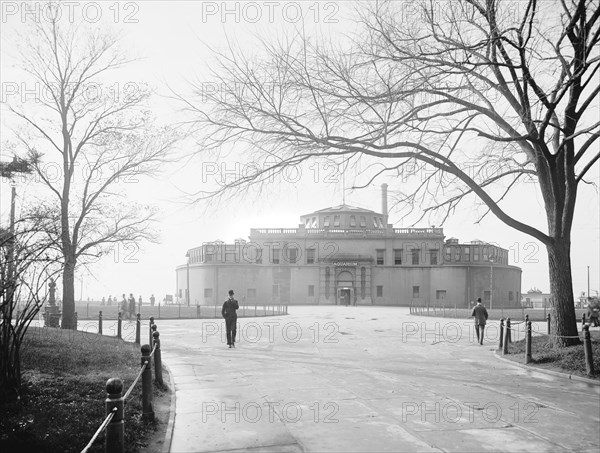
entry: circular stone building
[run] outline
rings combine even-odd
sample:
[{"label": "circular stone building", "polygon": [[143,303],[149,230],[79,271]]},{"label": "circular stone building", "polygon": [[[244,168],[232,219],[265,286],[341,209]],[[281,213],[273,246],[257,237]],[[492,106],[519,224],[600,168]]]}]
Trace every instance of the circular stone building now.
[{"label": "circular stone building", "polygon": [[455,238],[446,239],[442,228],[396,228],[388,223],[386,184],[382,188],[382,213],[343,204],[303,215],[297,228],[252,228],[248,240],[238,239],[232,245],[219,241],[207,242],[186,252],[187,263],[176,268],[177,297],[181,303],[195,305],[220,305],[227,297],[227,291],[233,288],[240,303],[251,305],[272,304],[428,305],[467,307],[479,296],[488,308],[520,307],[521,269],[508,264],[508,251],[496,245],[480,241],[461,243]]}]

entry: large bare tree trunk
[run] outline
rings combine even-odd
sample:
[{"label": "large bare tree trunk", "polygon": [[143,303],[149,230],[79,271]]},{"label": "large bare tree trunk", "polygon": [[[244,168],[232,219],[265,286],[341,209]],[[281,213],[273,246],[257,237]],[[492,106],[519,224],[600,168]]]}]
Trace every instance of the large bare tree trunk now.
[{"label": "large bare tree trunk", "polygon": [[549,261],[549,272],[551,292],[552,296],[551,333],[558,336],[553,338],[553,343],[558,346],[566,346],[575,345],[580,343],[577,327],[577,321],[574,308],[574,302],[570,255],[570,238],[560,238],[552,245],[548,245],[547,249]]},{"label": "large bare tree trunk", "polygon": [[62,315],[62,322],[61,327],[64,329],[76,329],[76,325],[74,321],[75,303],[74,287],[75,279],[75,258],[65,257],[65,262],[63,270],[63,292]]}]

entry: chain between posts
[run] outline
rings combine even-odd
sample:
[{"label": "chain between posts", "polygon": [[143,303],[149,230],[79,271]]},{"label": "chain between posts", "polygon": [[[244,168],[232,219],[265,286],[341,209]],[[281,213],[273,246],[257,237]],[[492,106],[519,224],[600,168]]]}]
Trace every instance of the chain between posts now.
[{"label": "chain between posts", "polygon": [[124,438],[124,404],[141,378],[142,382],[142,396],[143,420],[154,421],[154,414],[152,402],[152,357],[155,361],[155,381],[163,385],[162,374],[162,365],[160,355],[160,339],[156,324],[152,324],[150,331],[153,337],[153,347],[146,345],[141,346],[141,364],[139,372],[123,397],[122,395],[123,383],[119,378],[110,378],[106,384],[107,397],[105,401],[107,415],[89,442],[80,453],[87,453],[102,432],[106,429],[105,451],[111,453],[125,453]]},{"label": "chain between posts", "polygon": [[90,441],[86,446],[81,452],[82,453],[87,453],[88,451],[92,446],[98,437],[110,422],[111,422],[117,411],[117,407],[113,407],[109,414],[106,417]]},{"label": "chain between posts", "polygon": [[[532,323],[526,315],[525,348],[525,363],[528,364],[533,361],[532,354],[532,338],[534,334],[541,337],[579,339],[580,335],[559,335],[550,333],[550,314],[547,314],[548,333],[536,332],[532,332]],[[591,336],[589,330],[589,325],[582,322],[583,345],[585,358],[586,372],[588,376],[594,375],[593,353],[591,341]],[[511,328],[510,318],[508,318],[505,326],[503,318],[500,322],[500,339],[499,348],[505,356],[508,352],[508,344],[510,341],[510,331],[519,331]],[[583,317],[582,321],[586,320]]]}]

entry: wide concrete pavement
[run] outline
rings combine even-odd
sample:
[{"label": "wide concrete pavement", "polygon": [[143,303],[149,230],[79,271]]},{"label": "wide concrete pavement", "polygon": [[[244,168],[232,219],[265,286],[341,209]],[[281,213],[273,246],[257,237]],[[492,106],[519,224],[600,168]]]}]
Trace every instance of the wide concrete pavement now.
[{"label": "wide concrete pavement", "polygon": [[171,370],[176,389],[176,413],[171,448],[172,453],[232,451],[298,452],[441,451],[473,452],[486,451],[529,452],[600,451],[600,387],[522,369],[495,359],[492,351],[497,344],[497,330],[492,322],[484,347],[473,340],[472,320],[412,317],[405,307],[291,307],[287,317],[239,319],[237,349],[227,349],[224,338],[224,322],[212,320],[157,321],[162,341],[162,358]]}]

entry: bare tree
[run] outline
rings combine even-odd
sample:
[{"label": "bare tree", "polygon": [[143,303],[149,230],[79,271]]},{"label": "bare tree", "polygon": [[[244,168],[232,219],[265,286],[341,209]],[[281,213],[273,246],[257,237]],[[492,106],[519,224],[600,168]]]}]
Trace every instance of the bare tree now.
[{"label": "bare tree", "polygon": [[[63,257],[62,280],[63,328],[74,328],[74,282],[76,265],[86,258],[99,256],[115,243],[123,241],[154,240],[155,236],[148,225],[154,218],[154,211],[147,207],[137,207],[118,202],[128,184],[137,182],[138,177],[155,173],[168,158],[168,153],[176,140],[176,134],[169,129],[156,127],[146,104],[151,92],[138,83],[110,79],[111,75],[130,62],[119,47],[118,36],[50,18],[34,23],[18,49],[26,72],[39,93],[34,103],[10,106],[10,110],[20,119],[24,128],[15,132],[22,146],[33,156],[38,156],[37,174],[57,202],[58,209],[48,208],[45,228]],[[51,162],[56,162],[60,171],[58,175],[52,173]]]},{"label": "bare tree", "polygon": [[[194,84],[195,99],[178,96],[192,115],[202,150],[247,149],[251,161],[276,156],[278,160],[225,183],[216,192],[198,192],[198,199],[231,193],[268,181],[274,173],[313,158],[334,158],[345,165],[378,163],[379,169],[371,171],[367,185],[375,176],[414,174],[416,181],[401,199],[403,205],[448,215],[462,200],[480,199],[488,211],[506,224],[541,241],[547,248],[557,345],[578,344],[570,262],[571,230],[578,187],[599,158],[596,145],[600,132],[598,119],[599,77],[600,6],[598,0],[570,0],[509,2],[501,0],[429,1],[411,2],[375,1],[357,12],[362,27],[356,36],[335,46],[309,39],[300,33],[287,39],[263,42],[263,54],[254,55],[230,42],[227,51],[214,51],[216,63],[211,82]],[[523,180],[533,181],[543,196],[547,215],[547,231],[538,230],[530,221],[516,218],[503,202],[511,189],[520,190]]]},{"label": "bare tree", "polygon": [[9,230],[0,229],[0,311],[1,315],[0,324],[0,390],[3,398],[18,395],[21,387],[21,346],[25,335],[31,323],[37,316],[45,301],[45,286],[60,267],[58,262],[43,234],[39,218],[19,219],[12,234]]}]

